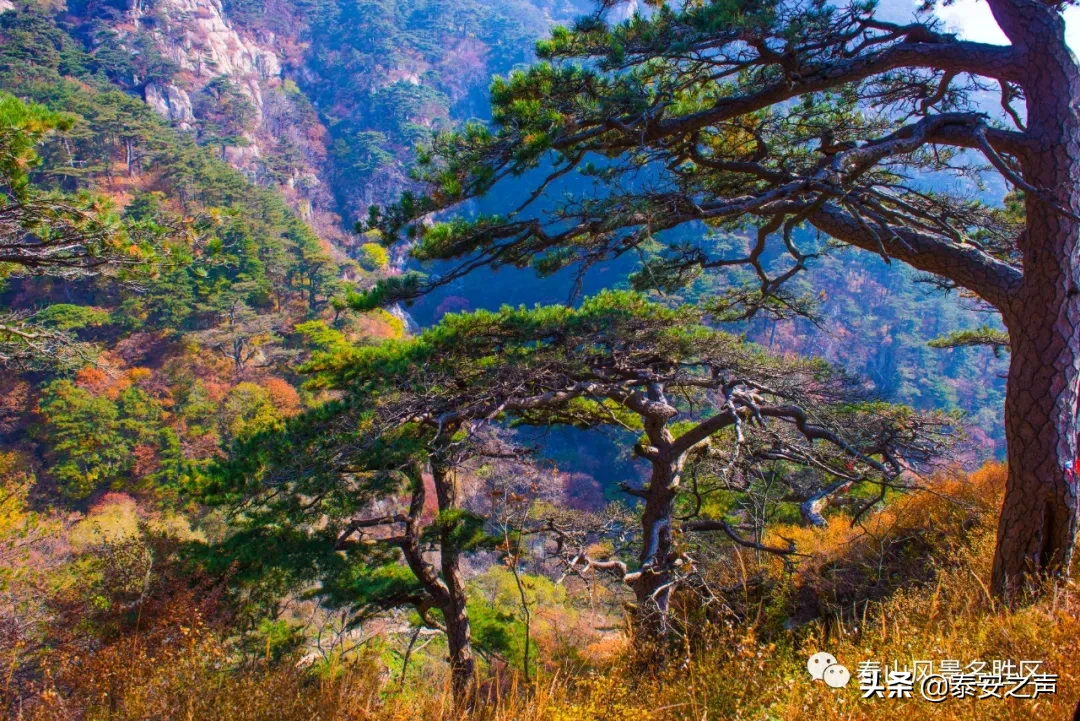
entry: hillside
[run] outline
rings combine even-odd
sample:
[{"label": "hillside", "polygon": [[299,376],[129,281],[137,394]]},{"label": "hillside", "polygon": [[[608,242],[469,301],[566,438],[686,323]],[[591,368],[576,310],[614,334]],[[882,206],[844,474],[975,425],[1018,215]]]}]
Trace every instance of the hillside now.
[{"label": "hillside", "polygon": [[[1075,364],[1060,331],[1076,317],[1072,274],[1053,284],[1059,315],[1018,293],[1036,256],[1024,244],[1066,229],[1080,205],[1028,182],[1020,142],[1036,92],[1018,75],[996,85],[975,73],[899,60],[878,75],[833,84],[833,77],[895,55],[980,52],[900,2],[851,6],[799,0],[668,2],[620,0],[0,0],[0,668],[0,717],[16,720],[307,719],[403,720],[724,719],[1067,719],[1077,706],[1076,463]],[[979,699],[975,681],[943,702],[863,695],[862,663],[923,660],[1039,661],[1056,686],[1030,697]],[[846,664],[851,683],[835,690],[805,674],[807,658],[821,651]],[[1032,327],[1032,351],[1010,352],[1010,336]],[[747,97],[758,105],[714,121],[701,120]],[[1005,378],[1034,357],[1023,385]],[[1021,397],[1015,389],[1045,382],[1051,390]]]},{"label": "hillside", "polygon": [[[61,23],[98,61],[111,86],[146,101],[149,107],[204,145],[218,147],[221,157],[257,186],[277,188],[291,208],[341,257],[359,258],[362,241],[349,229],[371,204],[389,202],[409,181],[407,175],[413,145],[432,131],[469,118],[487,116],[486,88],[490,78],[532,58],[531,42],[555,22],[565,22],[587,8],[587,3],[458,4],[437,2],[334,4],[203,3],[195,0],[115,8],[108,5],[70,6]],[[980,448],[999,447],[1003,439],[997,421],[1003,394],[1003,361],[980,349],[931,349],[927,341],[985,324],[988,319],[954,296],[931,300],[935,308],[916,324],[910,309],[931,292],[911,283],[903,270],[885,266],[870,256],[848,253],[816,263],[809,285],[822,289],[821,326],[797,322],[748,327],[751,336],[767,345],[829,358],[871,378],[885,398],[923,408],[958,408],[968,413]],[[535,282],[529,273],[504,272],[497,278],[472,277],[423,301],[412,313],[425,326],[448,309],[494,308],[503,303],[563,302],[570,283]],[[605,287],[620,269],[600,267],[586,280],[586,289]],[[390,259],[395,268],[406,262],[399,252]],[[868,313],[862,305],[867,296],[876,298]]]},{"label": "hillside", "polygon": [[[534,587],[538,626],[535,641],[543,682],[530,694],[515,676],[485,686],[486,709],[472,718],[541,721],[631,719],[801,719],[808,713],[831,720],[870,721],[896,717],[971,720],[1043,718],[1070,719],[1080,683],[1076,670],[1077,592],[1070,585],[1021,610],[1002,609],[980,585],[988,572],[1003,468],[989,465],[968,479],[944,478],[938,490],[961,494],[969,504],[965,510],[931,494],[907,499],[853,530],[841,516],[820,530],[777,528],[776,534],[793,534],[809,556],[794,576],[782,564],[747,552],[733,572],[728,623],[708,630],[703,643],[683,652],[666,676],[642,678],[617,636],[579,636],[594,620],[566,611],[566,599]],[[195,717],[221,720],[382,719],[401,721],[461,718],[450,710],[448,690],[426,639],[417,644],[407,684],[398,685],[402,653],[373,642],[347,662],[333,652],[313,660],[320,673],[317,684],[292,663],[262,666],[251,661],[224,678],[215,667],[235,652],[219,622],[218,598],[176,589],[166,570],[148,591],[141,636],[119,635],[84,660],[80,639],[60,633],[56,671],[27,720],[69,719],[72,713],[126,720],[153,718],[185,709]],[[828,689],[805,673],[807,655],[825,648],[853,669],[866,660],[909,669],[912,659],[1037,659],[1058,675],[1054,693],[1031,699],[949,698],[935,705],[915,696],[901,699],[864,698],[854,682],[845,690]],[[118,551],[137,534],[123,507],[104,505],[87,519],[110,528]],[[477,581],[479,592],[490,595],[507,611],[514,606],[512,579],[497,576]],[[824,603],[823,618],[793,628],[783,625],[794,603]],[[123,595],[118,576],[92,581],[95,589]],[[393,658],[389,691],[383,669],[384,659]],[[95,623],[123,623],[105,613],[95,617]],[[85,521],[75,534],[88,534]],[[265,658],[265,647],[252,651]]]},{"label": "hillside", "polygon": [[[98,363],[73,374],[4,375],[4,442],[44,464],[45,472],[62,494],[75,501],[120,489],[172,499],[190,473],[188,466],[211,459],[246,423],[296,412],[301,405],[292,364],[304,351],[294,326],[308,319],[336,314],[329,304],[349,284],[381,272],[377,261],[364,266],[348,257],[343,247],[319,236],[276,185],[258,185],[228,163],[216,143],[204,143],[164,121],[145,102],[123,91],[112,79],[138,70],[116,67],[103,49],[88,54],[79,34],[31,6],[0,16],[0,90],[78,116],[72,130],[41,148],[43,161],[32,177],[39,188],[92,193],[127,221],[151,223],[162,228],[187,228],[184,247],[136,292],[94,277],[71,283],[56,278],[12,277],[4,285],[4,304],[16,312],[29,313],[98,347]],[[402,333],[402,322],[385,314],[349,320],[342,327],[358,338]],[[94,418],[109,418],[91,445],[79,437]]]}]

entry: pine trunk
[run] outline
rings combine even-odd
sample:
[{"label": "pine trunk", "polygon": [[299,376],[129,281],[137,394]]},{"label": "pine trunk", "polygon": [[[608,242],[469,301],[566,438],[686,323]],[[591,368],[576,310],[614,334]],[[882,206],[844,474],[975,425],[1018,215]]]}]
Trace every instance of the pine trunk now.
[{"label": "pine trunk", "polygon": [[445,619],[451,671],[451,684],[454,700],[459,708],[471,708],[473,701],[476,669],[471,639],[471,631],[466,609],[464,587],[459,585],[457,589],[451,588],[452,603],[441,609]]},{"label": "pine trunk", "polygon": [[667,624],[670,607],[672,572],[671,564],[675,555],[672,531],[674,504],[682,463],[682,458],[672,460],[662,456],[651,460],[652,470],[642,515],[642,547],[639,555],[640,575],[631,583],[636,599],[636,623],[639,643],[649,646],[662,642],[667,633]]},{"label": "pine trunk", "polygon": [[[471,638],[471,629],[467,611],[467,593],[460,565],[460,553],[454,539],[454,529],[448,524],[443,524],[440,533],[440,551],[442,576],[447,592],[440,609],[444,617],[448,644],[452,691],[456,703],[460,709],[472,708],[474,700],[476,667]],[[439,508],[442,513],[458,509],[458,485],[456,476],[437,461],[433,461],[433,477]]]},{"label": "pine trunk", "polygon": [[1060,16],[1036,5],[992,3],[997,20],[1026,60],[1028,125],[1031,151],[1021,162],[1024,180],[1039,191],[1026,193],[1027,228],[1020,241],[1024,272],[1022,284],[1002,311],[1010,333],[1012,355],[1005,406],[1005,420],[1009,469],[1006,492],[999,525],[992,583],[995,592],[1007,595],[1046,573],[1068,573],[1077,534],[1077,411],[1080,370],[1080,263],[1077,244],[1080,233],[1080,110],[1080,70],[1064,41],[1064,28]]},{"label": "pine trunk", "polygon": [[1011,331],[1013,359],[1010,370],[1005,408],[1005,415],[1009,470],[1005,498],[1000,517],[992,583],[995,593],[1006,595],[1016,590],[1026,581],[1048,572],[1069,568],[1077,530],[1076,443],[1077,377],[1078,344],[1075,331],[1067,333],[1050,323],[1033,323],[1034,327]]}]

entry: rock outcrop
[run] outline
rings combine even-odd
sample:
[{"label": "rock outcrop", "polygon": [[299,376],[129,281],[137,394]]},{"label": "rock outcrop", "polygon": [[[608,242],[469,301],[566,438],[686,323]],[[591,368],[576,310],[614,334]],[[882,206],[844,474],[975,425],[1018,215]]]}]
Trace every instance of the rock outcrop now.
[{"label": "rock outcrop", "polygon": [[[160,54],[178,68],[168,81],[151,81],[143,87],[143,96],[150,107],[177,126],[203,137],[205,108],[214,106],[203,94],[208,83],[223,76],[250,101],[254,113],[238,135],[243,142],[218,148],[219,156],[257,184],[275,184],[296,211],[306,207],[306,218],[323,237],[338,239],[342,235],[340,218],[334,214],[335,202],[328,188],[319,181],[326,152],[323,142],[326,132],[315,115],[297,112],[292,98],[300,94],[298,88],[284,79],[282,58],[295,54],[296,39],[267,30],[245,27],[230,21],[220,0],[155,0],[152,5],[145,0],[130,0],[125,18],[113,27],[123,37],[129,37],[134,47],[136,34],[151,40]],[[275,161],[284,155],[290,158],[288,167]]]},{"label": "rock outcrop", "polygon": [[147,84],[144,90],[144,96],[147,103],[150,107],[164,117],[175,123],[180,128],[186,130],[192,129],[195,119],[190,98],[187,92],[172,84],[162,87],[156,83],[152,82]]},{"label": "rock outcrop", "polygon": [[218,76],[227,75],[251,100],[258,114],[263,111],[263,84],[275,85],[280,82],[282,67],[277,55],[272,48],[274,37],[269,37],[260,42],[242,34],[227,21],[220,0],[162,0],[155,8],[158,21],[151,33],[162,53],[192,78],[192,83],[199,86]]}]

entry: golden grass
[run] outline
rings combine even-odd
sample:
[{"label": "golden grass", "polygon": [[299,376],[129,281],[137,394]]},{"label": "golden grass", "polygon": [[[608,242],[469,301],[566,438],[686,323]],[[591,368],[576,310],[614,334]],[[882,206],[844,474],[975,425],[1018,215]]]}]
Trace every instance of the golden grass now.
[{"label": "golden grass", "polygon": [[[1069,720],[1080,696],[1080,590],[1072,581],[1049,583],[1034,602],[1004,606],[987,592],[993,549],[995,515],[1005,474],[1001,466],[990,466],[974,474],[938,479],[934,492],[900,499],[858,527],[837,518],[826,530],[778,529],[813,555],[789,577],[766,559],[759,564],[779,582],[786,578],[793,595],[806,586],[834,596],[822,602],[834,614],[786,631],[762,612],[754,620],[713,629],[684,657],[675,657],[658,673],[638,674],[630,658],[619,658],[585,672],[547,674],[527,690],[513,677],[486,680],[474,718],[489,721],[721,721],[875,721],[1036,719]],[[134,721],[143,719],[437,721],[456,719],[444,679],[433,678],[399,692],[372,655],[315,676],[292,666],[228,670],[224,644],[181,604],[139,637],[122,638],[90,658],[59,658],[41,693],[24,707],[27,721],[93,720]],[[1060,674],[1056,695],[1033,700],[951,699],[936,705],[919,698],[862,700],[856,681],[837,691],[811,679],[804,668],[808,655],[826,649],[853,671],[862,659],[907,664],[914,660],[1042,660],[1046,671]],[[840,602],[859,595],[854,579],[874,568],[887,569],[850,609]],[[904,584],[896,576],[906,565],[919,565],[919,582]]]}]

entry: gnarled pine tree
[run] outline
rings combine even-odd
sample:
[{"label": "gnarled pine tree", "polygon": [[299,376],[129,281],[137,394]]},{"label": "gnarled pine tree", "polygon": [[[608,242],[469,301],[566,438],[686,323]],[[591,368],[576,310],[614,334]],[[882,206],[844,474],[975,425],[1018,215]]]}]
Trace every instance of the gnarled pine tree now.
[{"label": "gnarled pine tree", "polygon": [[[350,627],[376,614],[405,606],[416,610],[423,626],[441,630],[446,637],[454,698],[464,708],[474,704],[476,667],[461,560],[465,553],[495,544],[484,532],[483,519],[467,512],[461,505],[456,465],[485,451],[456,421],[440,426],[418,418],[386,417],[376,393],[352,393],[346,401],[330,403],[291,422],[288,427],[251,438],[235,449],[234,460],[222,466],[216,479],[202,490],[207,501],[232,507],[235,530],[217,550],[217,556],[236,564],[237,579],[256,588],[271,583],[271,595],[310,589],[328,606],[351,610]],[[429,505],[427,473],[437,499]]]},{"label": "gnarled pine tree", "polygon": [[[678,500],[695,492],[683,482],[684,467],[692,457],[711,453],[723,466],[732,489],[757,470],[778,461],[817,473],[814,488],[795,488],[809,522],[816,522],[829,499],[859,486],[880,484],[879,501],[888,488],[903,488],[909,483],[903,472],[938,455],[952,433],[948,418],[867,401],[861,384],[820,361],[776,358],[734,336],[706,327],[699,308],[665,308],[633,293],[605,292],[586,300],[579,309],[553,307],[451,316],[417,342],[424,354],[394,376],[399,418],[425,418],[436,426],[502,420],[525,424],[624,429],[641,435],[633,453],[649,463],[649,479],[642,489],[623,483],[623,490],[642,501],[637,557],[630,563],[615,557],[600,559],[577,553],[570,570],[596,569],[615,574],[636,596],[636,622],[643,641],[665,633],[671,596],[693,575],[693,561],[680,551],[680,533],[723,532],[736,543],[785,556],[795,549],[770,547],[744,538],[725,519],[701,517],[701,504],[677,518]],[[347,355],[339,359],[336,386],[347,388],[354,372]],[[562,537],[559,526],[548,522],[537,528]]]},{"label": "gnarled pine tree", "polygon": [[[475,671],[461,562],[464,554],[491,542],[484,520],[464,507],[456,470],[465,459],[507,452],[487,445],[478,430],[492,422],[624,428],[643,435],[635,451],[651,465],[648,485],[626,490],[643,500],[637,559],[577,557],[571,566],[614,572],[635,593],[641,640],[664,635],[670,596],[691,577],[693,562],[679,551],[679,533],[721,531],[737,543],[786,555],[794,551],[745,540],[725,519],[703,517],[698,509],[676,519],[677,497],[685,492],[681,476],[688,457],[714,449],[732,475],[774,461],[816,470],[822,482],[812,494],[817,513],[826,498],[869,483],[885,489],[905,486],[904,467],[933,453],[948,422],[862,401],[858,386],[820,361],[779,360],[733,336],[704,327],[699,309],[667,309],[632,293],[604,292],[575,309],[559,306],[451,315],[416,339],[375,347],[339,348],[311,362],[320,384],[346,396],[292,421],[287,429],[244,442],[207,494],[234,503],[240,530],[230,542],[242,548],[280,546],[273,554],[258,552],[258,565],[303,568],[296,578],[318,585],[316,593],[359,612],[409,605],[447,634],[456,697],[463,703],[470,701]],[[424,517],[425,470],[430,472],[439,508],[434,520]],[[531,530],[564,538],[565,530],[547,521]],[[404,508],[386,513],[387,504]]]},{"label": "gnarled pine tree", "polygon": [[[1063,1],[987,0],[1008,46],[960,40],[927,13],[904,25],[882,20],[873,1],[831,5],[825,0],[771,0],[652,2],[650,12],[613,27],[605,17],[622,0],[603,0],[595,13],[539,45],[540,63],[492,85],[493,123],[439,136],[421,158],[426,194],[409,196],[367,222],[395,238],[408,227],[417,259],[467,259],[440,279],[409,276],[385,283],[363,300],[370,303],[411,296],[484,265],[536,265],[542,272],[657,249],[637,281],[662,288],[680,285],[702,271],[739,267],[752,269],[753,285],[732,289],[715,304],[730,316],[803,313],[808,308],[784,286],[820,252],[800,227],[932,274],[946,287],[962,288],[999,312],[1009,333],[1011,359],[1005,408],[1009,471],[993,573],[993,590],[1003,594],[1042,572],[1068,572],[1078,528],[1077,413],[1080,396],[1080,193],[1080,68],[1064,39]],[[534,171],[541,175],[520,207],[501,215],[424,226],[418,219],[489,192],[503,178]],[[990,167],[1024,196],[1022,218],[917,180],[937,174],[976,174]],[[694,222],[751,236],[746,252],[726,252],[685,232],[654,236]],[[543,204],[536,201],[575,174],[589,177],[603,192]]]}]

